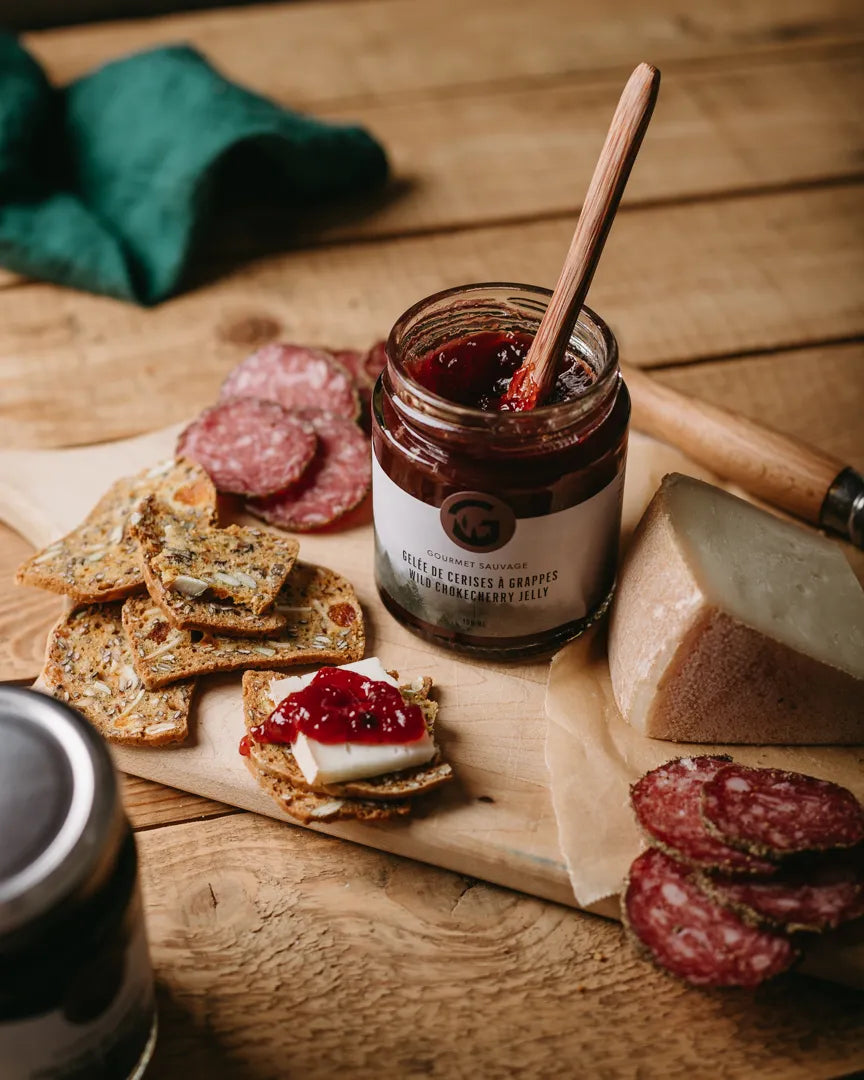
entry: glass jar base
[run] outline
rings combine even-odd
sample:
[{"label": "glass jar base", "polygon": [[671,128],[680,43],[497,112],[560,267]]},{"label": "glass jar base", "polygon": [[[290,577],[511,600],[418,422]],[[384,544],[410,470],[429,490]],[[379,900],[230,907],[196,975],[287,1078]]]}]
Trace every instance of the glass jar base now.
[{"label": "glass jar base", "polygon": [[141,1080],[153,1056],[158,1034],[158,1013],[154,1010],[153,1017],[148,1036],[147,1041],[135,1066],[129,1074],[127,1080]]},{"label": "glass jar base", "polygon": [[418,618],[403,608],[377,583],[379,597],[387,610],[394,618],[418,636],[445,649],[463,654],[472,658],[495,661],[513,661],[551,656],[570,641],[578,638],[605,615],[614,593],[614,586],[594,610],[579,620],[574,620],[544,634],[515,638],[479,638],[444,629]]}]

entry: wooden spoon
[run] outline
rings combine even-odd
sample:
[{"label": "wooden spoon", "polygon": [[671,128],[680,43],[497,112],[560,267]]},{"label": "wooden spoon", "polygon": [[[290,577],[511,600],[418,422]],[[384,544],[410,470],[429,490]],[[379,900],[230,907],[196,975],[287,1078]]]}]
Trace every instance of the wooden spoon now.
[{"label": "wooden spoon", "polygon": [[512,411],[527,411],[542,403],[551,393],[559,367],[585,299],[612,223],[653,111],[659,88],[660,72],[649,63],[641,63],[630,76],[619,101],[585,198],[569,250],[552,297],[524,362],[514,375],[503,400],[504,408]]}]

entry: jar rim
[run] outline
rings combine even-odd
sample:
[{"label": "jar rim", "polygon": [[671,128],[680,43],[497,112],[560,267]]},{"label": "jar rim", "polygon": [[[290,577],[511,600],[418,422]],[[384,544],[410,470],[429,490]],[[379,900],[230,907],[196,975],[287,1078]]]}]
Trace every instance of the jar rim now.
[{"label": "jar rim", "polygon": [[400,391],[407,392],[425,412],[431,412],[447,422],[469,427],[495,427],[500,433],[517,434],[537,427],[538,423],[553,429],[570,423],[585,416],[607,397],[611,387],[617,383],[619,377],[617,341],[607,323],[588,306],[582,306],[569,343],[575,352],[584,349],[585,343],[578,338],[577,332],[580,325],[603,344],[600,369],[595,380],[588,389],[566,400],[523,412],[492,412],[454,402],[427,389],[394,360],[402,353],[402,339],[406,331],[424,312],[448,300],[497,291],[515,293],[513,300],[530,299],[544,301],[542,309],[538,307],[538,320],[552,295],[552,290],[529,284],[499,281],[470,283],[452,287],[426,296],[407,309],[394,323],[386,342],[387,372]]}]

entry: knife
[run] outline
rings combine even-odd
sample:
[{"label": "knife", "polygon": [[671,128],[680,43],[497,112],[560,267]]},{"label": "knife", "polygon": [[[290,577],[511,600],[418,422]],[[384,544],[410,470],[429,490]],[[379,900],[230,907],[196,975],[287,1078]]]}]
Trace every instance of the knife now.
[{"label": "knife", "polygon": [[864,476],[839,459],[797,439],[762,426],[738,414],[664,386],[639,369],[622,364],[622,371],[632,399],[632,423],[638,430],[681,449],[695,461],[766,502],[820,528],[834,533],[864,549]]}]

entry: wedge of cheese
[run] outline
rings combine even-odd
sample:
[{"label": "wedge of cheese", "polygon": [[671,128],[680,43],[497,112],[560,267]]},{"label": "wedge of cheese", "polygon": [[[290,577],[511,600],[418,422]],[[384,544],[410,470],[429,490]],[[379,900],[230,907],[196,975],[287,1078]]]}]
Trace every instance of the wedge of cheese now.
[{"label": "wedge of cheese", "polygon": [[831,541],[772,515],[720,489],[680,474],[666,476],[638,527],[621,572],[610,623],[609,662],[615,698],[622,713],[635,728],[652,738],[698,743],[801,744],[864,743],[864,593],[840,549]]}]

